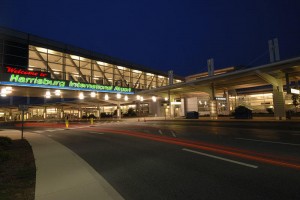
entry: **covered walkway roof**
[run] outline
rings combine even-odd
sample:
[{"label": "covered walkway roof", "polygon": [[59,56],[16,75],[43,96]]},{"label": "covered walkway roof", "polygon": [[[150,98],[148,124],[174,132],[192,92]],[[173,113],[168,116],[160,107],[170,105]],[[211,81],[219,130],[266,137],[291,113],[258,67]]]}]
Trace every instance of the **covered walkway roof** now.
[{"label": "covered walkway roof", "polygon": [[281,80],[284,86],[286,83],[286,75],[288,75],[290,81],[295,81],[300,80],[300,57],[289,59],[273,63],[250,68],[233,71],[228,73],[205,77],[190,81],[175,84],[153,89],[141,91],[136,94],[143,95],[150,95],[161,96],[166,97],[170,91],[170,95],[185,97],[199,95],[203,93],[207,93],[207,91],[213,84],[215,89],[216,94],[225,90],[234,90],[248,88],[252,88],[256,87],[269,85],[273,84],[275,80]]}]

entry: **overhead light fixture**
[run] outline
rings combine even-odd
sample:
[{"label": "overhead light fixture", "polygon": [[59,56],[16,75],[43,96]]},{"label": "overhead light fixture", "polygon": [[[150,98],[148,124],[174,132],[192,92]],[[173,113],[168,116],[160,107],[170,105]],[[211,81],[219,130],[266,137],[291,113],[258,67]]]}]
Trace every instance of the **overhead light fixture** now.
[{"label": "overhead light fixture", "polygon": [[155,102],[157,101],[157,97],[156,96],[152,96],[152,101]]},{"label": "overhead light fixture", "polygon": [[37,51],[44,53],[47,53],[48,52],[47,49],[40,47],[36,47]]},{"label": "overhead light fixture", "polygon": [[108,66],[108,63],[103,62],[99,61],[96,61],[98,65],[107,66]]},{"label": "overhead light fixture", "polygon": [[84,99],[84,95],[81,91],[81,93],[79,93],[79,99],[82,99],[80,100]]},{"label": "overhead light fixture", "polygon": [[136,98],[138,100],[140,100],[141,96],[139,95],[137,95]]},{"label": "overhead light fixture", "polygon": [[51,98],[51,94],[50,91],[46,91],[45,97],[47,98]]},{"label": "overhead light fixture", "polygon": [[6,88],[2,88],[1,91],[1,96],[3,97],[7,96],[7,92]]},{"label": "overhead light fixture", "polygon": [[95,92],[91,92],[91,94],[90,94],[92,98],[95,98],[96,97],[96,93]]},{"label": "overhead light fixture", "polygon": [[141,95],[140,100],[141,102],[145,100],[144,99]]},{"label": "overhead light fixture", "polygon": [[143,73],[141,71],[137,70],[132,70],[132,72],[137,73]]},{"label": "overhead light fixture", "polygon": [[121,98],[121,94],[119,93],[118,92],[116,96],[118,100],[119,99]]},{"label": "overhead light fixture", "polygon": [[81,58],[78,56],[74,55],[70,55],[71,58],[75,60],[79,60]]},{"label": "overhead light fixture", "polygon": [[124,100],[127,101],[128,101],[128,97],[129,96],[125,95]]},{"label": "overhead light fixture", "polygon": [[55,90],[55,94],[56,96],[60,96],[61,95],[61,91],[59,90]]},{"label": "overhead light fixture", "polygon": [[250,97],[264,97],[271,96],[274,94],[270,93],[265,93],[261,94],[254,94],[248,96]]},{"label": "overhead light fixture", "polygon": [[109,100],[109,98],[108,94],[105,94],[104,98],[105,100]]},{"label": "overhead light fixture", "polygon": [[6,92],[6,94],[8,94],[12,93],[12,87],[11,86],[7,86],[6,88],[5,86]]},{"label": "overhead light fixture", "polygon": [[118,66],[116,67],[120,70],[124,70],[126,68],[122,66]]},{"label": "overhead light fixture", "polygon": [[166,101],[168,101],[168,98],[166,97],[163,99]]}]

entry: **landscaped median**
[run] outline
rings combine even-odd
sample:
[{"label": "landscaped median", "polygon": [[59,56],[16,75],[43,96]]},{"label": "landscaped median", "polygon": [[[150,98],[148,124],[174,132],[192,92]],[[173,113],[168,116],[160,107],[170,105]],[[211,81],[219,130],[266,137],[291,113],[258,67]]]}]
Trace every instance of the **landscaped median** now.
[{"label": "landscaped median", "polygon": [[36,171],[35,163],[33,154],[32,149],[29,143],[25,140],[13,140],[7,137],[0,136],[0,200],[34,200],[35,189]]}]

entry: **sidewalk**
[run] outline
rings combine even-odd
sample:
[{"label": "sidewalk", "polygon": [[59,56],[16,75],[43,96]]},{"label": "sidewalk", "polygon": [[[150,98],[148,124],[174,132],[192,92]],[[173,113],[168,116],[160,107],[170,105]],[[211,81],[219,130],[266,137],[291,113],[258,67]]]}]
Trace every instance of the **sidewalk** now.
[{"label": "sidewalk", "polygon": [[[24,136],[28,141],[31,144],[36,162],[36,166],[37,170],[36,175],[36,181],[35,200],[97,200],[101,199],[106,200],[123,199],[121,195],[110,186],[109,183],[81,158],[69,149],[57,142],[47,137],[35,133],[25,132]],[[21,134],[19,130],[12,130],[4,129],[0,131],[0,136],[7,136],[13,139],[21,139]]]}]

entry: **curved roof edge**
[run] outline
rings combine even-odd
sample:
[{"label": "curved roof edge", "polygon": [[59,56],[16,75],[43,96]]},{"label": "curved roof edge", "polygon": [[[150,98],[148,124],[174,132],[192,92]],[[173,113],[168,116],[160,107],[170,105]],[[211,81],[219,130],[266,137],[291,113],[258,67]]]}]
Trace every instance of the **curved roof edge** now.
[{"label": "curved roof edge", "polygon": [[[164,72],[165,71],[154,70],[148,67],[138,64],[132,63],[128,61],[120,59],[114,57],[99,53],[79,47],[61,42],[46,38],[27,33],[6,27],[0,26],[0,34],[17,39],[22,40],[19,42],[22,42],[33,45],[45,47],[58,51],[73,54],[84,57],[87,57],[94,60],[98,60],[109,63],[114,65],[118,65],[133,69],[139,70],[150,73],[161,75],[168,77],[168,73]],[[184,77],[179,76],[174,74],[174,78],[184,80]]]}]

